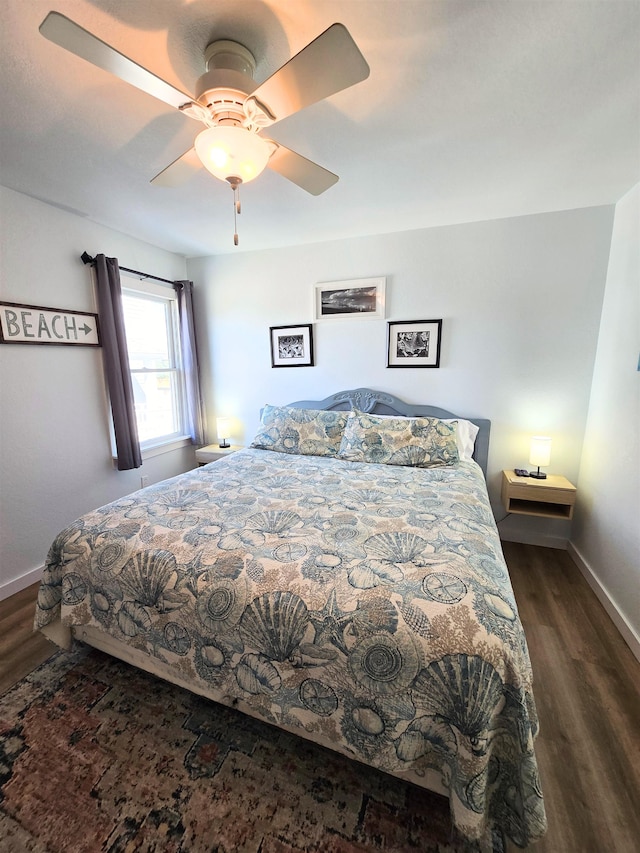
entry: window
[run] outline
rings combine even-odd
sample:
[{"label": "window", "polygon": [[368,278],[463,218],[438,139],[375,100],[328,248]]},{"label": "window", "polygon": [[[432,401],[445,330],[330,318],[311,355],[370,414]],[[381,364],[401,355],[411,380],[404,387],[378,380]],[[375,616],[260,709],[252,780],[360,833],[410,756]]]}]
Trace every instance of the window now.
[{"label": "window", "polygon": [[127,285],[123,277],[122,298],[135,409],[140,445],[143,450],[182,438],[186,435],[185,416],[185,386],[180,353],[177,299],[173,288],[146,282],[137,282]]}]

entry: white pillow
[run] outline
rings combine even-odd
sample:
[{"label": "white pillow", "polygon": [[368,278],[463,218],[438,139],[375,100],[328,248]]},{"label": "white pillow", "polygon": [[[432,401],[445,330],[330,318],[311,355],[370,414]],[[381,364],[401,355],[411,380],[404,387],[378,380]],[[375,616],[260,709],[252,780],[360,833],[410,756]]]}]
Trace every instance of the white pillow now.
[{"label": "white pillow", "polygon": [[475,424],[467,420],[459,418],[441,419],[446,423],[456,423],[456,442],[458,447],[459,457],[462,460],[472,460],[476,437],[479,431],[479,427]]},{"label": "white pillow", "polygon": [[[451,418],[449,419],[439,418],[442,422],[456,425],[456,442],[460,460],[472,460],[475,444],[475,440],[479,431],[479,427],[473,423],[465,419],[459,418]],[[395,415],[384,415],[376,414],[375,417],[382,418],[390,418],[405,417],[410,418],[413,416]]]}]

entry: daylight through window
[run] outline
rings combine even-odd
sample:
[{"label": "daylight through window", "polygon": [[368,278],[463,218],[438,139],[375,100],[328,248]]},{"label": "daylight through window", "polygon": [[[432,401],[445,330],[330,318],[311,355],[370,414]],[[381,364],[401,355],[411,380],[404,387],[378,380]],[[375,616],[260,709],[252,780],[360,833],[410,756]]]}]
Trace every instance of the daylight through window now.
[{"label": "daylight through window", "polygon": [[184,394],[184,381],[180,355],[177,299],[173,289],[145,282],[131,286],[122,285],[122,298],[135,408],[140,444],[142,448],[149,447],[179,438],[185,434]]}]

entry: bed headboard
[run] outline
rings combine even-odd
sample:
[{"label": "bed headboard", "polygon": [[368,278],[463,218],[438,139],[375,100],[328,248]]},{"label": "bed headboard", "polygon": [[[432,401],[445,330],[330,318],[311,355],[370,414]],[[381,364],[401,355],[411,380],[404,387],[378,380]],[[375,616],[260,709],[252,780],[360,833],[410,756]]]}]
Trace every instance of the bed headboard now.
[{"label": "bed headboard", "polygon": [[364,412],[375,414],[397,415],[408,417],[423,416],[441,418],[463,418],[470,421],[479,427],[473,457],[482,469],[486,479],[491,421],[454,413],[441,408],[423,404],[410,404],[389,393],[377,391],[365,387],[338,392],[322,400],[303,400],[287,404],[293,407],[328,410],[344,410],[357,409]]}]

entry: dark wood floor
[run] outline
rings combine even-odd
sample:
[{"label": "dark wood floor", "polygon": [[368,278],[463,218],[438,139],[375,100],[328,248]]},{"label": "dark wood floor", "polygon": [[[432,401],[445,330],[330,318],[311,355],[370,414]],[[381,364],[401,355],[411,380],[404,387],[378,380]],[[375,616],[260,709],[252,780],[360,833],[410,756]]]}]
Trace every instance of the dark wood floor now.
[{"label": "dark wood floor", "polygon": [[534,691],[541,729],[536,748],[549,825],[547,836],[531,848],[536,853],[637,853],[640,849],[640,666],[567,551],[504,542],[503,547],[529,647],[534,673]]},{"label": "dark wood floor", "polygon": [[33,625],[38,584],[35,584],[0,602],[0,694],[4,693],[7,689],[34,669],[56,651],[57,647],[40,633],[33,633]]},{"label": "dark wood floor", "polygon": [[[636,660],[566,551],[504,542],[504,550],[529,645],[534,672],[534,689],[541,727],[536,749],[550,828],[545,838],[530,848],[533,853],[637,853],[640,849],[640,663]],[[0,603],[0,693],[56,651],[54,646],[31,629],[37,587],[33,586]]]}]

